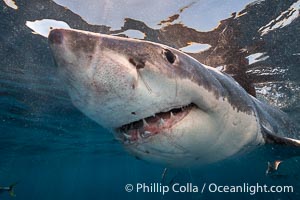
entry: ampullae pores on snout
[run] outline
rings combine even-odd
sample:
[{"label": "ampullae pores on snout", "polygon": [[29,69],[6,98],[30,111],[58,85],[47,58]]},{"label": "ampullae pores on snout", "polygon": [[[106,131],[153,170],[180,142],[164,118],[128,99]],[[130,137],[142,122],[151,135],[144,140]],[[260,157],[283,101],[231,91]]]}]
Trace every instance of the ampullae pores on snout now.
[{"label": "ampullae pores on snout", "polygon": [[77,30],[53,29],[49,36],[49,41],[59,72],[65,83],[72,101],[76,107],[89,117],[114,133],[115,137],[123,143],[126,149],[137,157],[146,160],[154,161],[173,166],[189,166],[219,161],[235,155],[241,155],[261,145],[267,144],[282,145],[298,148],[300,147],[300,136],[284,113],[258,100],[250,95],[233,79],[213,68],[203,65],[196,60],[180,51],[167,46],[151,42],[106,35]]}]

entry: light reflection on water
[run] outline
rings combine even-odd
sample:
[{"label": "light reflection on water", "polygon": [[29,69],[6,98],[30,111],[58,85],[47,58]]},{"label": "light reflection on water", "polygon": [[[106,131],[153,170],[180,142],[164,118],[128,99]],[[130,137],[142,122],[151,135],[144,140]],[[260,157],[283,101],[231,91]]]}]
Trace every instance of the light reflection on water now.
[{"label": "light reflection on water", "polygon": [[179,22],[184,24],[199,31],[209,31],[217,27],[220,21],[229,17],[232,13],[241,11],[244,7],[255,0],[230,0],[221,2],[218,0],[205,1],[201,0],[187,0],[189,1],[171,0],[160,1],[158,0],[153,1],[141,0],[121,0],[117,1],[101,0],[102,1],[94,0],[88,2],[84,1],[77,1],[55,0],[56,3],[67,7],[75,13],[79,15],[90,24],[106,25],[111,27],[114,31],[120,29],[124,22],[124,18],[130,18],[142,21],[152,28],[158,29],[162,27],[158,24],[162,21],[175,14],[180,13],[180,17],[175,22]]}]

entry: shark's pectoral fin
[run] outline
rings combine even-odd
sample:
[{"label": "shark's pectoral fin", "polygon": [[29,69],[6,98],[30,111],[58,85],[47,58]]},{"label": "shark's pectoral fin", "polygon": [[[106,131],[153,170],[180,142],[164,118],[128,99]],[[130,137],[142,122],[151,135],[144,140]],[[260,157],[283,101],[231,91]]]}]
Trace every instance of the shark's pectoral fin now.
[{"label": "shark's pectoral fin", "polygon": [[300,148],[300,140],[295,139],[287,137],[283,137],[276,135],[266,127],[264,126],[260,127],[262,128],[263,137],[264,137],[266,143],[269,144],[274,144],[288,146],[292,147],[296,147]]},{"label": "shark's pectoral fin", "polygon": [[273,144],[284,145],[294,147],[299,147],[300,149],[300,140],[290,138],[286,137],[281,137],[271,134],[268,134],[264,135],[264,136],[266,143]]},{"label": "shark's pectoral fin", "polygon": [[273,174],[277,174],[277,171],[279,166],[283,161],[291,158],[296,156],[300,156],[300,140],[295,139],[287,137],[279,136],[268,128],[269,127],[262,126],[262,131],[266,144],[271,144],[267,146],[269,146],[271,151],[270,151],[273,157],[274,161],[270,162],[268,162],[268,166],[266,171],[266,175]]}]

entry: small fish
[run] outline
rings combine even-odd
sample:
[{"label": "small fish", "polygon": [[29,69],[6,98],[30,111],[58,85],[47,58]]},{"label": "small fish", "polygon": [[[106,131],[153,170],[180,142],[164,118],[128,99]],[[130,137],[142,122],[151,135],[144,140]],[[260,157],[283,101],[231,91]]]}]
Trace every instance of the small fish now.
[{"label": "small fish", "polygon": [[11,197],[15,197],[16,196],[14,192],[14,189],[17,184],[18,183],[14,183],[9,186],[3,187],[0,186],[0,194],[6,192],[8,192]]}]

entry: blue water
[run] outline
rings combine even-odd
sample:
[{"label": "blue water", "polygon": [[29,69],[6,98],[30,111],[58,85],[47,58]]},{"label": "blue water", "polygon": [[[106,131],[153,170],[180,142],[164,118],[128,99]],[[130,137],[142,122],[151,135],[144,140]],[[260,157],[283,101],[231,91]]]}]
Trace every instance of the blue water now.
[{"label": "blue water", "polygon": [[[185,29],[181,26],[174,32],[160,31],[163,27],[158,26],[159,21],[167,19],[171,15],[178,13],[182,16],[181,21],[190,27],[191,38],[219,49],[208,54],[202,53],[193,55],[202,62],[217,67],[236,63],[236,59],[245,47],[249,52],[243,53],[242,57],[264,52],[268,58],[241,67],[252,80],[259,98],[284,110],[299,124],[300,114],[299,84],[300,80],[299,65],[300,43],[298,39],[300,23],[297,17],[288,25],[262,36],[258,30],[299,1],[293,0],[279,1],[275,4],[268,0],[246,7],[250,3],[256,1],[200,1],[183,3],[167,1],[163,3],[157,1],[150,5],[145,1],[120,1],[123,5],[114,1],[92,1],[92,6],[84,1],[77,1],[78,5],[69,1],[55,1],[29,0],[16,2],[18,9],[14,10],[0,1],[0,155],[0,187],[17,182],[15,189],[16,197],[10,197],[7,192],[0,192],[0,199],[44,200],[87,199],[239,199],[300,199],[300,164],[297,157],[286,161],[282,165],[278,174],[266,176],[267,161],[272,160],[264,148],[258,149],[246,157],[232,159],[195,169],[169,169],[162,179],[164,166],[139,160],[128,154],[109,132],[79,112],[72,104],[63,84],[59,79],[47,42],[47,38],[37,34],[32,34],[32,30],[25,25],[27,21],[46,19],[53,19],[66,22],[73,28],[113,34],[122,34],[126,28],[147,33],[147,39],[180,48],[186,45],[185,35],[179,35]],[[261,192],[254,194],[249,191],[236,193],[210,192],[209,185],[230,186],[244,185],[248,185],[293,186],[293,193],[273,193]],[[148,192],[136,191],[137,183],[145,183],[145,185],[158,184],[171,188],[176,182],[183,186],[189,184],[198,187],[199,192],[169,192],[163,195],[162,192]],[[231,17],[231,12],[237,12],[247,9],[243,17],[236,17],[232,23],[227,23],[218,43],[214,43],[215,38],[206,37],[205,31],[212,31],[220,21]],[[209,20],[205,23],[197,11],[210,8],[210,12],[202,12]],[[125,184],[131,184],[135,187],[133,192],[125,192]],[[133,18],[126,22],[126,26],[122,27],[125,17]],[[132,12],[132,9],[145,9],[144,12]],[[188,6],[184,12],[180,12],[180,8]],[[94,11],[98,7],[102,15]],[[217,59],[221,55],[223,62]],[[201,193],[204,184],[207,185]],[[68,6],[67,10],[62,6]],[[235,34],[236,29],[240,32]]]}]

